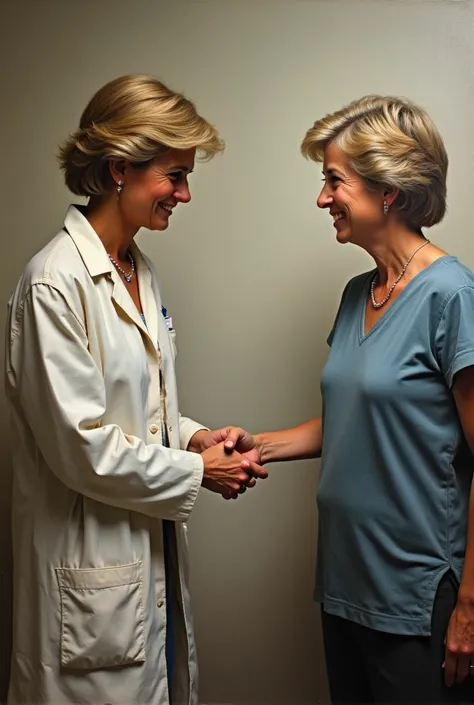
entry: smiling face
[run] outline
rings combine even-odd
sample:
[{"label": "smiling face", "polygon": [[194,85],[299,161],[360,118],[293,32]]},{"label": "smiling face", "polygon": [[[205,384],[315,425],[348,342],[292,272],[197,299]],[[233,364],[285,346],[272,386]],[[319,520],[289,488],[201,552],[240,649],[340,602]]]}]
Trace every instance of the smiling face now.
[{"label": "smiling face", "polygon": [[352,167],[347,157],[335,143],[330,143],[325,147],[323,168],[324,186],[317,200],[317,205],[321,208],[327,208],[333,219],[337,234],[337,240],[342,243],[351,242],[361,245],[384,226],[383,204],[384,196],[382,189],[373,190],[368,188],[366,182]]},{"label": "smiling face", "polygon": [[150,230],[162,231],[167,229],[173,209],[180,203],[187,203],[191,200],[191,196],[188,184],[188,176],[194,168],[195,154],[196,149],[182,150],[172,149],[163,156],[157,157],[145,166],[135,166],[127,162],[121,176],[123,186],[118,203],[123,218],[132,229],[146,228]]}]

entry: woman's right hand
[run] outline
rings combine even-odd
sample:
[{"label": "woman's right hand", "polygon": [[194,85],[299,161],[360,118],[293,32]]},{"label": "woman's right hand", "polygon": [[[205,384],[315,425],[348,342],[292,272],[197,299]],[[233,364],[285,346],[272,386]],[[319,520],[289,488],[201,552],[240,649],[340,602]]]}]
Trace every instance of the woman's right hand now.
[{"label": "woman's right hand", "polygon": [[220,494],[226,498],[234,497],[244,492],[247,488],[255,485],[256,479],[264,479],[268,477],[267,471],[257,463],[245,457],[236,451],[230,452],[225,448],[224,441],[206,449],[201,453],[204,464],[204,470],[202,486],[209,490]]}]

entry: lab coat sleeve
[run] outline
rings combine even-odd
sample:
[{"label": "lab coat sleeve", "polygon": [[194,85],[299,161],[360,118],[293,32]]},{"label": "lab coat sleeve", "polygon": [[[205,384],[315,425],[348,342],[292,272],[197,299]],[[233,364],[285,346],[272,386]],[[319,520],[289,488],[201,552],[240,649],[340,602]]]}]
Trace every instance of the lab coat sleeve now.
[{"label": "lab coat sleeve", "polygon": [[125,434],[119,426],[112,424],[102,425],[101,420],[105,412],[106,396],[103,377],[88,349],[88,342],[84,323],[67,299],[67,294],[50,284],[41,283],[31,286],[14,318],[9,342],[11,349],[9,373],[19,402],[46,462],[53,473],[72,490],[103,503],[158,518],[185,522],[193,507],[202,482],[203,462],[199,454],[168,448],[158,444],[147,444],[139,438]]},{"label": "lab coat sleeve", "polygon": [[191,439],[198,431],[203,430],[209,431],[208,428],[189,418],[185,417],[180,414],[179,420],[180,442],[180,447],[185,450],[188,446]]}]

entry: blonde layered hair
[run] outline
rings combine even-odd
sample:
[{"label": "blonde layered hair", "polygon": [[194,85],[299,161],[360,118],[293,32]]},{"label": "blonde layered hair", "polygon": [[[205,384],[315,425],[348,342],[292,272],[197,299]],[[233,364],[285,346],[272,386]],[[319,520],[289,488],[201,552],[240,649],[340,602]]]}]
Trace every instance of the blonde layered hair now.
[{"label": "blonde layered hair", "polygon": [[442,220],[446,210],[446,182],[448,159],[442,138],[434,124],[426,112],[404,98],[369,95],[315,122],[306,134],[301,149],[304,156],[318,162],[323,162],[325,146],[334,141],[349,159],[353,168],[365,181],[369,188],[399,189],[399,193],[393,204],[404,223],[417,230],[434,225]]},{"label": "blonde layered hair", "polygon": [[215,128],[199,115],[193,103],[180,94],[173,91],[153,77],[144,75],[126,75],[115,79],[105,85],[94,94],[81,116],[79,128],[60,148],[58,158],[68,188],[75,194],[88,197],[105,195],[113,185],[109,170],[109,159],[123,159],[137,166],[142,165],[174,148],[181,150],[196,148],[200,158],[209,159],[225,147]]}]

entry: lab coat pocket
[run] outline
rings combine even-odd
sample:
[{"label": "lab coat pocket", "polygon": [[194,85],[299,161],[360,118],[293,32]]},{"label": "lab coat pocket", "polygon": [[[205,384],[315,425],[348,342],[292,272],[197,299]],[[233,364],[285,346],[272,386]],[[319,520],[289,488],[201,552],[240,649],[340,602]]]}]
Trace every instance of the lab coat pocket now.
[{"label": "lab coat pocket", "polygon": [[133,564],[91,569],[56,568],[56,573],[59,586],[61,613],[60,659],[62,667],[74,669],[97,669],[145,662],[145,654],[142,562],[137,562]]}]

